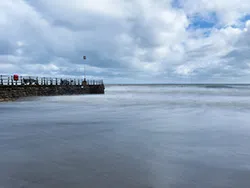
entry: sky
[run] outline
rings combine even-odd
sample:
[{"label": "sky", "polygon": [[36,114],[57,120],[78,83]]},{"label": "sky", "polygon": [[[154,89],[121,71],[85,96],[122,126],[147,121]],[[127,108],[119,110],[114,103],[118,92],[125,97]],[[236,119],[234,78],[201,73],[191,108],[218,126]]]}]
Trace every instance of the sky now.
[{"label": "sky", "polygon": [[[37,76],[70,77],[83,77],[85,67],[87,79],[103,79],[105,83],[226,83],[250,83],[250,0],[244,0],[75,0],[71,1],[65,0],[0,0],[0,74],[15,74]],[[88,58],[83,60],[84,55]]]}]

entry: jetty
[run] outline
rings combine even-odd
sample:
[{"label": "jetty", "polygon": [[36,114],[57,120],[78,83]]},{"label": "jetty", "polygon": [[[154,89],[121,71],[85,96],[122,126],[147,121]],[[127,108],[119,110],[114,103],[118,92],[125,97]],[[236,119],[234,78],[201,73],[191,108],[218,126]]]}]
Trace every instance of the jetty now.
[{"label": "jetty", "polygon": [[105,88],[103,80],[86,80],[85,76],[84,79],[68,78],[59,78],[45,77],[25,76],[21,76],[14,74],[16,75],[0,75],[0,102],[7,101],[13,101],[23,97],[46,96],[70,95],[96,94],[104,94]]}]

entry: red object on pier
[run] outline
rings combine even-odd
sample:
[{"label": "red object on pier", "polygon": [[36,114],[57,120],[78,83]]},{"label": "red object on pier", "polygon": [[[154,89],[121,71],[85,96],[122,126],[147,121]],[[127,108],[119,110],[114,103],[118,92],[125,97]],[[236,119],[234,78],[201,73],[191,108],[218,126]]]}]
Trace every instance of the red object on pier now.
[{"label": "red object on pier", "polygon": [[16,73],[14,76],[14,81],[18,81],[19,77]]}]

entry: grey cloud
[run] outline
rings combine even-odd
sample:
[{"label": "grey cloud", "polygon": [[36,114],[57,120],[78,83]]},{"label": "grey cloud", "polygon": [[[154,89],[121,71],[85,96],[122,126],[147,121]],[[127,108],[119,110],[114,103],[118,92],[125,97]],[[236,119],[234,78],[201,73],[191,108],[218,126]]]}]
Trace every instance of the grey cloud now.
[{"label": "grey cloud", "polygon": [[95,25],[85,25],[75,24],[69,21],[65,20],[55,19],[57,20],[52,21],[52,25],[54,25],[56,27],[63,27],[69,29],[71,29],[73,31],[80,31],[82,30],[87,31],[91,31],[95,29]]},{"label": "grey cloud", "polygon": [[250,69],[249,58],[250,60],[250,41],[249,37],[250,31],[248,27],[248,31],[243,33],[234,45],[234,49],[224,56],[222,58],[226,60],[228,65],[233,68],[235,72],[240,72],[239,70],[245,71],[246,70]]},{"label": "grey cloud", "polygon": [[236,63],[239,62],[237,63],[244,62],[245,60],[249,60],[250,58],[250,53],[248,53],[250,50],[250,42],[249,44],[249,48],[239,48],[238,46],[238,48],[231,51],[226,55],[222,58],[224,58],[232,61],[228,61],[232,63],[234,62]]},{"label": "grey cloud", "polygon": [[138,19],[130,20],[131,25],[130,36],[132,36],[138,45],[143,47],[146,48],[152,48],[155,46],[159,45],[158,41],[155,38],[155,30],[153,25],[148,25],[143,18],[136,18]]},{"label": "grey cloud", "polygon": [[0,55],[6,55],[13,54],[15,53],[15,49],[16,49],[12,43],[11,45],[11,42],[6,40],[2,40],[4,39],[0,40]]},{"label": "grey cloud", "polygon": [[201,46],[197,49],[193,50],[187,50],[186,52],[186,56],[189,58],[185,60],[188,60],[186,61],[192,60],[196,58],[201,58],[205,56],[209,53],[213,51],[213,48],[214,50],[213,44],[206,44]]},{"label": "grey cloud", "polygon": [[[168,4],[168,0],[164,5],[163,1],[128,1],[129,6],[122,7],[121,10],[126,10],[124,15],[106,14],[96,11],[86,10],[82,11],[71,9],[50,6],[50,2],[54,5],[64,1],[18,0],[15,4],[10,2],[7,6],[13,6],[4,12],[11,12],[8,23],[0,22],[0,26],[9,32],[0,32],[0,64],[9,65],[15,65],[15,71],[19,71],[20,73],[73,75],[82,76],[82,68],[84,63],[94,68],[88,71],[89,76],[103,77],[111,80],[117,78],[122,79],[129,78],[134,81],[137,78],[146,79],[167,80],[184,80],[191,77],[195,80],[204,80],[219,76],[224,77],[240,77],[248,67],[247,61],[250,57],[249,52],[250,41],[246,38],[249,34],[241,34],[237,42],[232,44],[226,41],[225,48],[229,47],[234,49],[226,55],[220,53],[223,49],[217,48],[217,38],[213,38],[214,33],[209,29],[200,33],[195,34],[196,30],[188,30],[187,13],[180,9],[172,9]],[[189,75],[180,75],[175,72],[179,65],[187,65],[192,70]],[[157,72],[143,66],[151,64],[155,65]],[[143,6],[148,3],[158,4],[151,9]],[[164,20],[159,14],[168,12],[168,17]],[[87,61],[83,61],[82,56],[87,55]],[[15,45],[19,41],[23,42],[22,46]],[[189,48],[185,47],[192,39],[192,42]],[[205,31],[209,31],[209,35],[203,36]],[[160,33],[166,33],[165,37],[160,37]],[[189,36],[190,32],[194,35]]]}]

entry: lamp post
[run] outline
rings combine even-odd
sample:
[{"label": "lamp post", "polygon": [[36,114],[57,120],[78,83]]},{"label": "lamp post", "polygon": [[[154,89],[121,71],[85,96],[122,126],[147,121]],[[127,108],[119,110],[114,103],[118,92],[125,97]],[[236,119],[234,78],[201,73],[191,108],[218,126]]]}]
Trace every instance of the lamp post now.
[{"label": "lamp post", "polygon": [[[84,64],[84,78],[86,81],[86,75],[85,66],[85,62]],[[86,60],[86,56],[83,56],[83,59]]]},{"label": "lamp post", "polygon": [[[84,78],[83,85],[86,86],[87,84],[86,77],[85,64],[84,62]],[[83,60],[85,61],[86,60],[86,56],[83,56]]]}]

